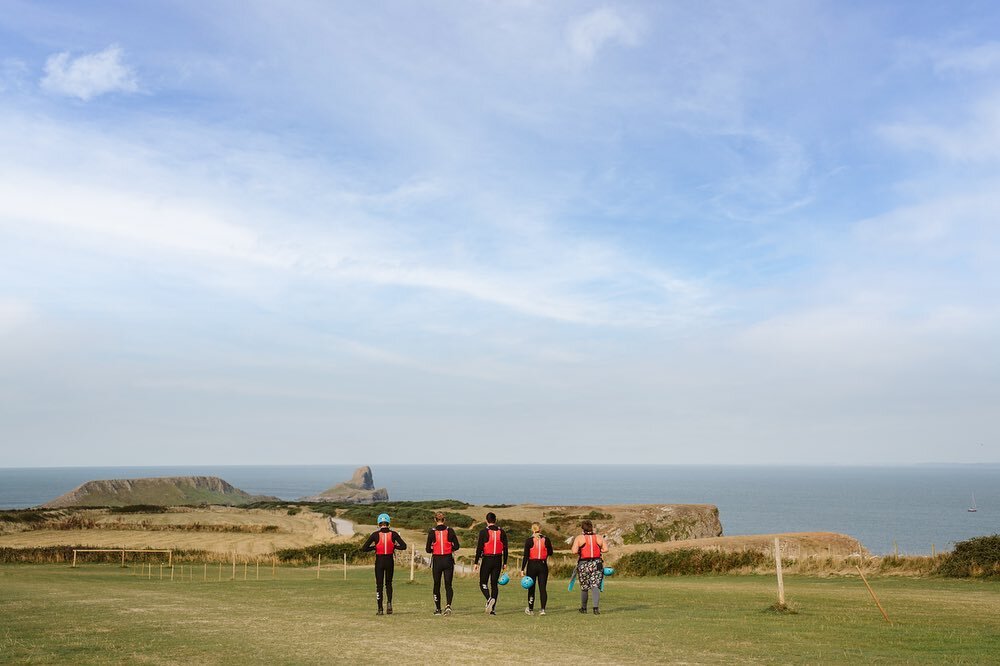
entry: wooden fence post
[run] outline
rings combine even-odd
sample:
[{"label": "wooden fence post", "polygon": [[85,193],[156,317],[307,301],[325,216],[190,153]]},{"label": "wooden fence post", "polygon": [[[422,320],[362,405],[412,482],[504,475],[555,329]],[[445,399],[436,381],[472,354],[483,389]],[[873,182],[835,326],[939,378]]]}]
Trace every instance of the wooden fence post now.
[{"label": "wooden fence post", "polygon": [[778,592],[778,606],[785,607],[785,599],[783,581],[780,545],[778,537],[774,537],[774,551],[775,557]]},{"label": "wooden fence post", "polygon": [[76,569],[77,563],[77,550],[73,549],[73,562],[72,567]]},{"label": "wooden fence post", "polygon": [[343,563],[344,569],[343,567],[344,580],[347,580],[347,557],[346,553],[343,553]]},{"label": "wooden fence post", "polygon": [[859,566],[855,565],[858,572],[885,620],[891,625],[893,624],[870,585],[869,584]]},{"label": "wooden fence post", "polygon": [[317,579],[321,578],[320,577],[321,565],[321,554],[317,556]]},{"label": "wooden fence post", "polygon": [[[413,581],[414,579],[415,559],[416,547],[414,546],[411,551],[411,556],[410,577],[410,581]],[[75,561],[75,552],[74,554],[74,563]]]},{"label": "wooden fence post", "polygon": [[235,581],[236,579],[236,560],[237,558],[236,551],[233,551],[232,574],[232,578],[231,580]]},{"label": "wooden fence post", "polygon": [[272,580],[274,580],[276,576],[275,577],[276,571],[276,557],[272,555]]},{"label": "wooden fence post", "polygon": [[207,562],[205,562],[204,565],[203,578],[203,582],[207,582]]},{"label": "wooden fence post", "polygon": [[121,568],[125,568],[125,559],[126,553],[124,545],[122,548],[121,559]]},{"label": "wooden fence post", "polygon": [[255,561],[256,579],[258,581],[260,580],[259,571],[259,559]]}]

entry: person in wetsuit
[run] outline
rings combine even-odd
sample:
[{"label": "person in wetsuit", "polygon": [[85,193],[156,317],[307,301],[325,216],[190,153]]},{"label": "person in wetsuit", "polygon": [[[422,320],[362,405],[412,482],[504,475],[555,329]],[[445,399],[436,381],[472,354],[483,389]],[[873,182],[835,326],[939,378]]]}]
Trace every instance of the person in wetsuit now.
[{"label": "person in wetsuit", "polygon": [[525,610],[526,614],[532,615],[536,593],[540,602],[540,615],[545,615],[547,600],[547,586],[548,569],[547,560],[554,552],[550,538],[541,534],[541,527],[539,523],[532,523],[532,535],[526,539],[524,545],[522,577],[526,575],[532,578],[534,582],[533,586],[527,590],[528,600],[528,605]]},{"label": "person in wetsuit", "polygon": [[386,612],[389,616],[393,613],[392,602],[393,595],[394,555],[395,550],[406,550],[407,546],[398,533],[389,528],[390,518],[388,514],[382,512],[377,519],[379,529],[371,534],[362,547],[362,552],[369,552],[374,551],[376,555],[375,564],[377,615],[383,615],[383,586],[387,603]]},{"label": "person in wetsuit", "polygon": [[580,613],[587,614],[588,593],[592,592],[593,598],[593,611],[595,615],[600,614],[599,608],[600,588],[604,575],[604,567],[602,555],[607,549],[606,542],[603,537],[594,533],[593,525],[590,520],[584,520],[581,524],[583,533],[575,538],[571,549],[574,554],[578,554],[579,558],[577,565],[577,579],[580,586],[581,598],[581,604]]},{"label": "person in wetsuit", "polygon": [[[453,529],[445,524],[445,516],[443,512],[437,512],[435,516],[436,526],[429,531],[426,544],[426,552],[432,555],[433,592],[435,605],[434,615],[450,615],[452,611],[453,590],[452,583],[455,565],[452,553],[458,550],[460,546],[457,536]],[[446,607],[442,613],[440,592],[442,576],[444,580],[446,599]]]},{"label": "person in wetsuit", "polygon": [[495,615],[495,607],[498,600],[499,587],[498,582],[501,571],[506,570],[508,558],[508,540],[506,532],[496,525],[496,516],[492,511],[486,514],[487,527],[480,530],[474,562],[474,566],[479,568],[480,576],[480,589],[486,599],[485,613]]}]

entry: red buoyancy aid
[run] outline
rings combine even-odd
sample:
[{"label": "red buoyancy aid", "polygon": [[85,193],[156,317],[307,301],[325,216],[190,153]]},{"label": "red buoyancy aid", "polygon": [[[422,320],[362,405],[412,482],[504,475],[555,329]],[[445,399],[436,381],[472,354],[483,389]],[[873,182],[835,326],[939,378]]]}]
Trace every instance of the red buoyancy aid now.
[{"label": "red buoyancy aid", "polygon": [[585,559],[595,559],[601,557],[601,548],[597,541],[597,536],[592,534],[586,534],[584,535],[585,542],[579,552],[580,558]]},{"label": "red buoyancy aid", "polygon": [[533,537],[533,544],[529,552],[529,559],[534,560],[545,560],[548,556],[548,550],[546,546],[544,537],[538,536],[540,537]]},{"label": "red buoyancy aid", "polygon": [[499,555],[503,553],[503,544],[501,540],[501,530],[499,529],[493,530],[487,529],[488,538],[483,550],[484,555]]},{"label": "red buoyancy aid", "polygon": [[392,531],[388,532],[379,532],[379,538],[375,548],[376,555],[393,555],[395,547]]},{"label": "red buoyancy aid", "polygon": [[448,537],[448,529],[442,530],[435,530],[435,541],[432,549],[434,555],[447,555],[452,554],[453,546]]}]

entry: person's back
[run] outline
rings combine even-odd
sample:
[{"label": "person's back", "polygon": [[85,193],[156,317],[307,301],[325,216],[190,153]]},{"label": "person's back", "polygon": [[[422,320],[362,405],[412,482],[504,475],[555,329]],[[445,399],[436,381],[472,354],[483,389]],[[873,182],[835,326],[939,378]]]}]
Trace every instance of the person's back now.
[{"label": "person's back", "polygon": [[480,589],[486,600],[485,612],[494,616],[499,594],[498,581],[502,571],[506,570],[508,558],[508,541],[506,532],[496,524],[497,517],[492,511],[486,514],[487,527],[480,531],[474,561],[474,565],[480,569]]},{"label": "person's back", "polygon": [[383,615],[383,587],[385,588],[388,614],[393,614],[392,603],[393,594],[394,556],[395,550],[405,550],[407,546],[398,533],[390,529],[390,516],[384,512],[377,517],[379,529],[372,533],[361,548],[364,553],[374,551],[376,555],[375,564],[377,615]]},{"label": "person's back", "polygon": [[[435,605],[434,615],[450,615],[453,598],[454,552],[458,550],[460,546],[457,536],[453,529],[445,524],[445,516],[441,511],[435,514],[436,525],[428,533],[426,550],[432,557],[433,592]],[[440,592],[442,577],[444,581],[446,598],[446,607],[442,613]]]},{"label": "person's back", "polygon": [[604,570],[602,555],[607,549],[607,545],[602,536],[594,533],[593,525],[590,520],[584,520],[581,524],[583,533],[575,538],[571,550],[579,556],[576,572],[576,577],[581,591],[581,613],[587,613],[588,595],[593,594],[593,611],[595,615],[600,613],[599,608],[600,589],[603,582]]},{"label": "person's back", "polygon": [[554,551],[549,537],[541,535],[541,527],[539,523],[532,523],[532,535],[526,539],[524,546],[522,576],[529,576],[532,580],[532,584],[528,589],[528,605],[525,611],[529,615],[533,613],[534,602],[537,594],[541,606],[540,615],[545,615],[547,600],[547,584],[548,570],[547,561]]}]

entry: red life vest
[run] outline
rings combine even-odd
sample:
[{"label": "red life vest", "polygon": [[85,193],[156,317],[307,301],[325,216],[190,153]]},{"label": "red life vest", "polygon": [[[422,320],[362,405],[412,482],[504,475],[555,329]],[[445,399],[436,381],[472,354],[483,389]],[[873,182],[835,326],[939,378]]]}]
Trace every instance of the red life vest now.
[{"label": "red life vest", "polygon": [[453,546],[448,537],[448,529],[442,530],[434,530],[435,534],[435,540],[432,549],[434,555],[447,555],[452,554]]},{"label": "red life vest", "polygon": [[395,547],[393,536],[391,531],[389,532],[383,532],[379,531],[379,538],[375,548],[376,555],[391,555],[394,553]]},{"label": "red life vest", "polygon": [[601,548],[597,541],[597,536],[592,534],[586,534],[584,535],[585,542],[579,552],[580,558],[585,559],[595,559],[601,557]]},{"label": "red life vest", "polygon": [[493,530],[487,529],[488,538],[483,551],[484,555],[499,555],[503,553],[503,544],[501,540],[501,530],[499,529]]},{"label": "red life vest", "polygon": [[544,537],[533,537],[533,544],[529,552],[529,559],[534,560],[545,560],[548,556],[548,550],[546,546]]}]

